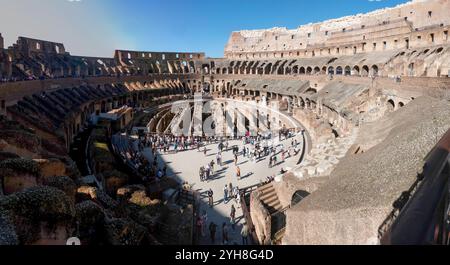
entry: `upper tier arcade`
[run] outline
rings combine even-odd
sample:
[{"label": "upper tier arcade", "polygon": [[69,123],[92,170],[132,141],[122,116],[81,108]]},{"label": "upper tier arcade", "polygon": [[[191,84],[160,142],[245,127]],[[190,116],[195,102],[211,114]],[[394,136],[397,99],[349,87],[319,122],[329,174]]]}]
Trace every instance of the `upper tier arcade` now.
[{"label": "upper tier arcade", "polygon": [[441,45],[449,42],[448,33],[450,25],[450,18],[447,13],[450,8],[450,0],[416,0],[392,8],[382,9],[369,13],[350,16],[302,26],[292,30],[284,28],[275,28],[263,30],[246,30],[233,32],[230,37],[225,49],[225,57],[234,59],[300,57],[306,57],[348,55],[378,51],[392,50],[404,48],[418,48],[433,45]]}]

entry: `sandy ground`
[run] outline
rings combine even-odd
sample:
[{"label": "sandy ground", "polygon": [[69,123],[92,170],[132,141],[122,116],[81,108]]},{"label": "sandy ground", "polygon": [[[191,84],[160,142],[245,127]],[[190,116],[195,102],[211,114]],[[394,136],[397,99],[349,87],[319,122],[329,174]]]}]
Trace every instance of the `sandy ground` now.
[{"label": "sandy ground", "polygon": [[[198,191],[201,195],[201,200],[200,213],[207,212],[208,219],[204,234],[200,240],[200,244],[206,245],[212,244],[208,228],[210,222],[212,221],[217,225],[216,240],[215,244],[222,244],[222,224],[227,223],[229,232],[229,240],[228,244],[242,244],[242,240],[240,234],[243,222],[242,211],[235,199],[224,203],[224,188],[226,184],[232,183],[233,187],[237,186],[243,188],[254,185],[266,180],[267,176],[278,175],[281,169],[288,169],[294,167],[298,161],[300,154],[295,157],[288,158],[285,162],[281,163],[269,169],[269,158],[265,157],[256,162],[252,162],[246,157],[239,155],[237,163],[241,170],[241,180],[236,179],[236,168],[234,164],[234,156],[231,150],[222,153],[223,167],[215,165],[215,171],[208,181],[201,182],[199,176],[199,168],[206,165],[213,160],[216,162],[216,157],[218,150],[217,144],[212,144],[207,146],[207,153],[205,156],[203,151],[192,150],[169,154],[160,154],[160,158],[167,164],[167,175],[175,178],[180,182],[186,181],[192,185],[194,190]],[[232,204],[236,209],[236,217],[237,223],[233,231],[230,221],[230,214]],[[280,142],[286,147],[290,146],[293,139],[296,139],[301,147],[302,140],[301,133],[292,138]],[[214,193],[214,207],[209,207],[206,191],[212,189]],[[241,152],[243,145],[243,141],[230,141],[228,146],[238,145]],[[151,159],[151,151],[145,148],[144,153],[147,158]],[[281,155],[278,155],[278,160],[281,161]],[[245,145],[251,149],[251,144]],[[163,162],[159,162],[161,167]]]}]

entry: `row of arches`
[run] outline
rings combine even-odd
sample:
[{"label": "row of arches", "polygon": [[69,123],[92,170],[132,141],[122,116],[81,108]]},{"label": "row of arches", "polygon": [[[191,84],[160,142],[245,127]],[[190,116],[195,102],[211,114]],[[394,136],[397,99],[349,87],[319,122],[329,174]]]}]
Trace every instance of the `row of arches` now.
[{"label": "row of arches", "polygon": [[249,63],[245,62],[241,65],[224,67],[216,69],[216,74],[220,74],[225,75],[229,74],[242,75],[282,75],[317,75],[322,74],[333,75],[356,76],[361,76],[365,77],[370,76],[376,76],[380,75],[380,67],[377,65],[360,65],[348,66],[350,65],[342,66],[302,66],[296,65],[292,66],[285,61],[283,62],[279,61],[275,63],[259,64],[259,62],[251,62]]}]

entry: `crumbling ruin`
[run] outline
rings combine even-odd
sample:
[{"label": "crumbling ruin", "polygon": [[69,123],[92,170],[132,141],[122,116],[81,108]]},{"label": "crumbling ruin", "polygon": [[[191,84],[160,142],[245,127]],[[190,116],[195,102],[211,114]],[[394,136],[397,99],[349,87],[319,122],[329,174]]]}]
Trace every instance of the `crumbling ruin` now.
[{"label": "crumbling ruin", "polygon": [[[96,58],[71,55],[61,43],[20,37],[14,46],[6,48],[0,33],[0,244],[63,244],[71,236],[78,236],[84,244],[140,245],[145,244],[192,244],[195,212],[195,194],[189,194],[190,201],[183,201],[187,189],[182,189],[177,200],[161,195],[167,190],[180,189],[181,183],[160,183],[158,187],[136,183],[136,173],[117,166],[117,161],[128,159],[116,155],[130,146],[121,139],[111,138],[114,132],[125,130],[132,124],[149,124],[158,131],[173,119],[162,106],[200,92],[207,92],[212,98],[275,103],[306,128],[308,140],[302,163],[272,183],[251,193],[248,218],[254,218],[256,241],[261,244],[379,244],[383,235],[379,230],[397,198],[412,185],[428,154],[450,126],[450,78],[449,0],[415,0],[393,8],[302,26],[292,30],[281,28],[233,32],[226,46],[224,58],[209,58],[203,53],[183,53],[116,50],[113,58]],[[142,113],[142,109],[158,109],[152,121]],[[276,201],[277,208],[268,209],[268,205]],[[274,222],[280,226],[272,234]],[[281,215],[285,223],[277,223]]]}]

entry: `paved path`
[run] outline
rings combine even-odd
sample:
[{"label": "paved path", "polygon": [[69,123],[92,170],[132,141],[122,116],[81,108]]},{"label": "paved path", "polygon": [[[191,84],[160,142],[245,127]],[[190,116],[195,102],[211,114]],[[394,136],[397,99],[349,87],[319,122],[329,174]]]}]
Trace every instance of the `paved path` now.
[{"label": "paved path", "polygon": [[[242,244],[240,233],[243,221],[242,211],[239,206],[235,201],[223,202],[223,190],[226,184],[232,183],[233,187],[237,186],[243,188],[254,185],[266,180],[267,176],[278,175],[281,169],[291,168],[295,167],[301,152],[295,157],[289,158],[284,162],[272,168],[269,168],[269,158],[265,157],[256,163],[251,161],[239,154],[238,163],[243,177],[240,181],[236,177],[233,152],[231,150],[222,153],[223,168],[215,164],[215,174],[211,177],[209,181],[201,182],[199,176],[199,168],[206,165],[212,160],[216,161],[216,155],[218,151],[217,144],[212,144],[207,146],[207,155],[196,150],[184,151],[173,154],[160,154],[160,158],[167,164],[167,174],[176,178],[180,182],[186,181],[192,185],[194,190],[198,191],[202,196],[200,209],[200,213],[207,211],[208,219],[205,234],[200,240],[200,244],[205,245],[213,244],[210,239],[208,227],[211,220],[217,225],[216,240],[216,244],[222,244],[222,224],[225,223],[229,226],[229,244]],[[237,223],[234,230],[231,228],[229,215],[231,210],[231,205],[235,205]],[[211,188],[214,193],[214,208],[208,207],[208,199],[205,192]],[[296,139],[301,147],[302,140],[302,136],[299,134],[293,138],[281,142],[286,148],[291,145],[292,139]],[[238,145],[242,151],[243,141],[230,141],[228,146]],[[145,149],[144,153],[147,158],[151,157],[151,153],[149,149]],[[278,162],[282,159],[278,154]],[[251,144],[245,146],[251,149]]]}]

